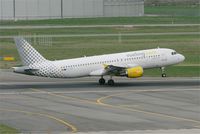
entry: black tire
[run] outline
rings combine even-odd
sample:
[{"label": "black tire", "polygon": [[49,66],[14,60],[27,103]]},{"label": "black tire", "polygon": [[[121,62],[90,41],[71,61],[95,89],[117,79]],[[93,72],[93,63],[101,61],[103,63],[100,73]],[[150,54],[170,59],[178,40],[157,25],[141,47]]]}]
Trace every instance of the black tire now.
[{"label": "black tire", "polygon": [[105,80],[106,79],[103,78],[99,79],[99,83],[100,85],[104,85],[105,84]]},{"label": "black tire", "polygon": [[114,80],[110,79],[109,81],[108,79],[108,85],[113,86],[114,84]]},{"label": "black tire", "polygon": [[164,73],[163,72],[162,77],[166,77],[166,74]]}]

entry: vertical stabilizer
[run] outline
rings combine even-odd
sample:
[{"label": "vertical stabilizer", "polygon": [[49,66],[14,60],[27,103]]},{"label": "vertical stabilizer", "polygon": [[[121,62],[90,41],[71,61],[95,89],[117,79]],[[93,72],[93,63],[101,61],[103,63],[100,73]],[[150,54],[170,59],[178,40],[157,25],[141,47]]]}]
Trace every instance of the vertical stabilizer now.
[{"label": "vertical stabilizer", "polygon": [[14,38],[17,49],[23,64],[24,65],[26,66],[32,64],[36,63],[40,63],[46,61],[46,59],[37,51],[25,40],[22,38],[16,37],[18,38]]}]

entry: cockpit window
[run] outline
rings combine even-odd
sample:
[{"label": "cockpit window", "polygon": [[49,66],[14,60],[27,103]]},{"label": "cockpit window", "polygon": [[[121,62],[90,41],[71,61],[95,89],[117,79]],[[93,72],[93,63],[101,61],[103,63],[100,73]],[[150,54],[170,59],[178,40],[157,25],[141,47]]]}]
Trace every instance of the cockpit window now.
[{"label": "cockpit window", "polygon": [[175,55],[177,54],[177,52],[173,52],[170,54]]}]

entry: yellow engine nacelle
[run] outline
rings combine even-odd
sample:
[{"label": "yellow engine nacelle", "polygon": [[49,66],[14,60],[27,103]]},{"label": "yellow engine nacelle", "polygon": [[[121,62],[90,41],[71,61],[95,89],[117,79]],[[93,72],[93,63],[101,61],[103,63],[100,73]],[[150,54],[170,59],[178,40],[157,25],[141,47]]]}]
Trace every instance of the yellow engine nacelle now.
[{"label": "yellow engine nacelle", "polygon": [[135,66],[137,67],[129,68],[126,70],[126,74],[128,78],[134,78],[141,77],[143,74],[143,68],[140,66]]}]

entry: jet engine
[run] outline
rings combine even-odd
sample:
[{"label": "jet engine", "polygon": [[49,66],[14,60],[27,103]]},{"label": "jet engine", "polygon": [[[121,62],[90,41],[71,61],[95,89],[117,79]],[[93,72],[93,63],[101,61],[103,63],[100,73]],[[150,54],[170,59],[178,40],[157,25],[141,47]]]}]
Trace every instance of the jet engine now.
[{"label": "jet engine", "polygon": [[140,66],[135,66],[137,67],[129,68],[126,70],[126,76],[129,78],[134,78],[141,77],[143,74],[143,68]]}]

